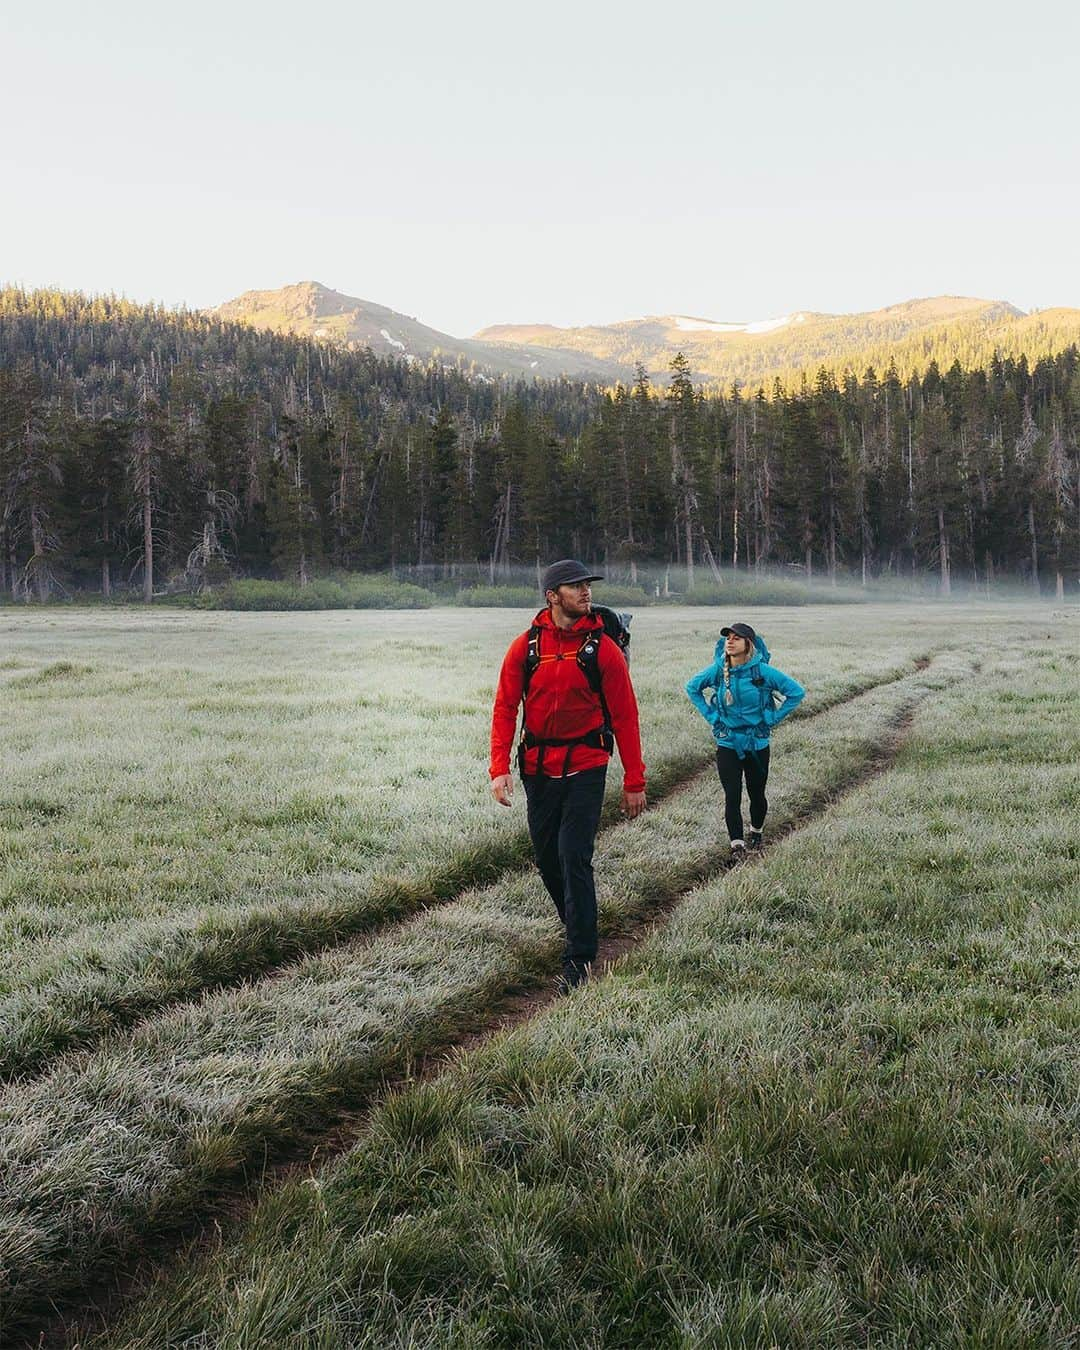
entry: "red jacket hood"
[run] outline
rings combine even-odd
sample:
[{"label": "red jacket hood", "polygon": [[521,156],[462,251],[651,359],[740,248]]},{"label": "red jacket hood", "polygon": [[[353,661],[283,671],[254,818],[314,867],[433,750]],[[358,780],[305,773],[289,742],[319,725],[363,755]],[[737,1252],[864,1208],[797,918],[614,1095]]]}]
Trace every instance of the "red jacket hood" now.
[{"label": "red jacket hood", "polygon": [[579,634],[603,628],[603,623],[599,616],[591,612],[575,622],[569,629],[563,629],[558,626],[553,619],[549,607],[538,612],[533,621],[539,627],[548,629],[561,634]]}]

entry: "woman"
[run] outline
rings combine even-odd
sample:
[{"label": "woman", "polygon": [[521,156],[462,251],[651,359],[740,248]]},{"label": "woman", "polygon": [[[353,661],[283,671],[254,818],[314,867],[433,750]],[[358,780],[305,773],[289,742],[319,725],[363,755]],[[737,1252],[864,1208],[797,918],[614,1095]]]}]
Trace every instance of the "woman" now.
[{"label": "woman", "polygon": [[[716,762],[725,797],[725,821],[731,844],[733,862],[746,858],[747,844],[743,834],[742,781],[745,776],[750,808],[749,847],[760,850],[767,809],[765,792],[769,766],[770,730],[797,707],[806,693],[797,681],[768,664],[770,654],[764,641],[749,624],[737,623],[721,629],[722,640],[716,644],[714,663],[688,681],[685,692],[710,725],[717,744]],[[777,708],[774,695],[779,693],[784,701]],[[704,690],[713,691],[707,699]]]}]

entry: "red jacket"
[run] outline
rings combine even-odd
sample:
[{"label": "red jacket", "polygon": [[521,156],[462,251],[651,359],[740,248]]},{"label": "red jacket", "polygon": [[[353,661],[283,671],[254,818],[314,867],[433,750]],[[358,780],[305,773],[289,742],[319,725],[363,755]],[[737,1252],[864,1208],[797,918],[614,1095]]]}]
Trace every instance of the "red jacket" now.
[{"label": "red jacket", "polygon": [[[540,663],[532,675],[526,705],[526,729],[541,739],[578,737],[602,726],[604,719],[601,703],[575,658],[586,634],[603,628],[600,618],[591,614],[577,621],[570,630],[559,629],[545,608],[535,620],[542,630],[539,641]],[[624,790],[638,793],[645,789],[645,767],[642,759],[637,705],[625,657],[614,641],[608,640],[599,644],[598,659],[601,681],[624,773]],[[529,636],[527,631],[514,640],[504,657],[495,698],[492,721],[490,775],[494,778],[510,772],[510,758],[522,697]],[[601,748],[578,745],[543,747],[543,776],[561,777],[568,752],[571,756],[570,773],[607,765],[609,754]],[[525,773],[536,774],[541,747],[526,749]]]}]

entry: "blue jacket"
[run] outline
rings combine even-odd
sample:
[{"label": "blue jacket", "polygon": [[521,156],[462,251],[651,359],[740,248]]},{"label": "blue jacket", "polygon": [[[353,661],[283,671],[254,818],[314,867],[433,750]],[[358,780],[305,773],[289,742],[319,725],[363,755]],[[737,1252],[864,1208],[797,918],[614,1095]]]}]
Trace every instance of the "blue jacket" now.
[{"label": "blue jacket", "polygon": [[[765,749],[769,744],[771,729],[791,713],[805,697],[805,690],[797,681],[768,664],[769,650],[759,633],[752,656],[741,665],[731,667],[730,684],[733,700],[731,704],[724,703],[724,638],[716,643],[713,664],[687,681],[686,691],[691,701],[712,728],[717,745],[735,750],[741,760],[749,753]],[[784,698],[778,708],[774,699],[776,692]],[[704,690],[712,690],[707,699]]]}]

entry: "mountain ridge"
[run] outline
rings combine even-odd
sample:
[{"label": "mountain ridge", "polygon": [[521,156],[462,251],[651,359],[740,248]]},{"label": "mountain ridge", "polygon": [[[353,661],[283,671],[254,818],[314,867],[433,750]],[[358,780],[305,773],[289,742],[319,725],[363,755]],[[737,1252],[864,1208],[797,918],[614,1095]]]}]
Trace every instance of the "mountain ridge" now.
[{"label": "mountain ridge", "polygon": [[[526,332],[532,346],[556,345],[626,365],[642,365],[653,379],[662,376],[676,351],[684,352],[698,381],[725,383],[769,382],[778,376],[790,379],[823,364],[840,370],[854,364],[862,368],[861,354],[894,343],[899,350],[907,340],[941,336],[941,331],[1013,322],[1029,317],[1008,302],[956,296],[939,296],[905,301],[873,311],[839,315],[798,309],[771,319],[734,322],[680,314],[652,315],[607,324],[560,328],[553,325],[496,325],[475,333],[475,340],[520,341]],[[1080,311],[1076,311],[1076,331],[1080,334]]]},{"label": "mountain ridge", "polygon": [[398,356],[408,361],[449,360],[451,364],[463,362],[480,367],[483,372],[551,379],[562,375],[605,382],[624,377],[626,372],[614,364],[579,352],[564,351],[549,343],[537,348],[522,343],[484,342],[455,338],[385,305],[340,293],[317,281],[309,280],[274,290],[251,290],[206,312],[220,319],[344,344],[349,347],[369,346],[378,356]]},{"label": "mountain ridge", "polygon": [[836,372],[887,369],[891,362],[902,376],[923,372],[933,359],[944,369],[956,359],[965,365],[988,361],[994,352],[1035,361],[1080,340],[1080,310],[1063,307],[1027,313],[1006,301],[947,295],[911,299],[870,311],[842,315],[795,309],[784,315],[743,322],[680,314],[650,315],[610,323],[561,327],[550,324],[494,324],[460,340],[386,306],[346,295],[312,280],[270,291],[250,291],[208,312],[220,318],[355,347],[368,346],[379,355],[471,366],[482,378],[498,375],[548,379],[566,377],[601,383],[630,382],[639,364],[655,383],[665,383],[676,352],[685,354],[696,382],[712,386],[771,387],[776,380],[793,387],[823,366]]}]

